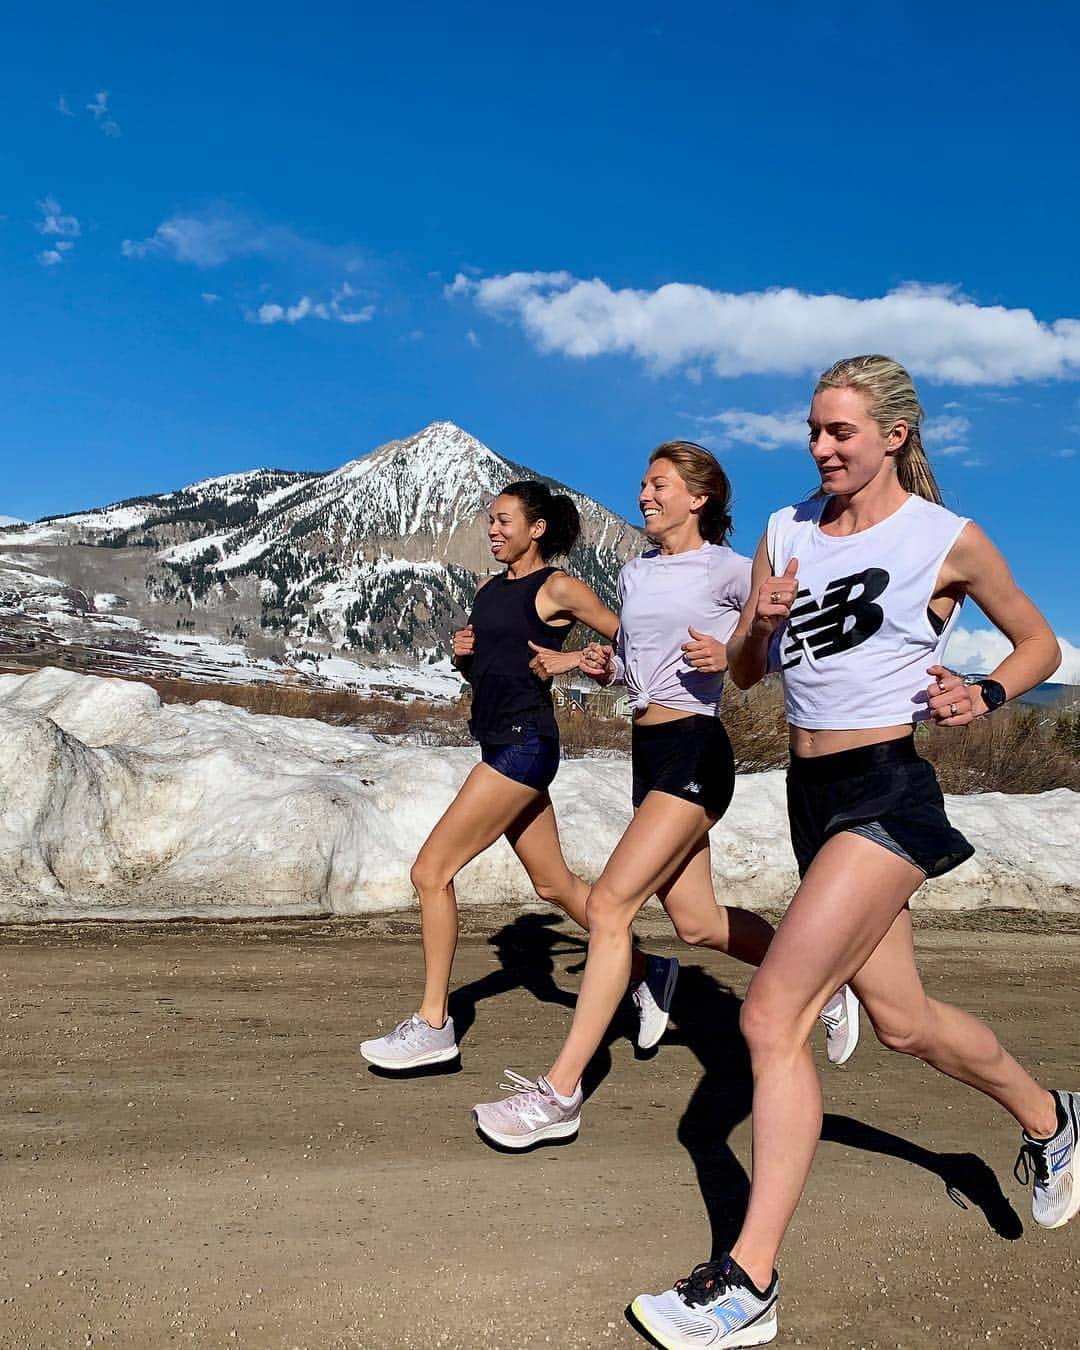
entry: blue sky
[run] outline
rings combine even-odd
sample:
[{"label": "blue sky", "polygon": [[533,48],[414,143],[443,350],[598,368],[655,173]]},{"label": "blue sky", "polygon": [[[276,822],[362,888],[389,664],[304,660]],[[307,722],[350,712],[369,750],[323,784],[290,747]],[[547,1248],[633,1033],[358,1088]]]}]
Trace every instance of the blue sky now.
[{"label": "blue sky", "polygon": [[1072,63],[1080,32],[1076,5],[904,4],[862,7],[854,20],[794,4],[466,6],[321,4],[51,5],[47,24],[24,8],[5,23],[0,260],[7,308],[0,338],[0,513],[26,517],[72,510],[252,466],[329,468],[440,417],[454,420],[501,452],[568,481],[629,515],[646,451],[673,434],[700,438],[719,452],[736,483],[736,544],[752,552],[768,512],[814,484],[800,431],[814,374],[836,356],[877,348],[910,364],[928,412],[930,449],[949,504],[983,523],[1063,637],[1080,646],[1080,606],[1071,566],[1080,470],[1080,271],[1077,267],[1080,105]]}]

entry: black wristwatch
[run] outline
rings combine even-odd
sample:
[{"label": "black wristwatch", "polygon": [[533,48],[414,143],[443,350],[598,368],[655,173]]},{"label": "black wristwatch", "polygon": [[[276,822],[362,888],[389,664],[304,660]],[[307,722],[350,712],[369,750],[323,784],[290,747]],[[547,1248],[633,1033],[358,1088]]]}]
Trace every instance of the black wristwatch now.
[{"label": "black wristwatch", "polygon": [[1003,705],[1007,700],[1007,695],[1005,689],[998,681],[988,678],[975,675],[968,675],[963,677],[963,683],[967,686],[978,686],[988,715]]}]

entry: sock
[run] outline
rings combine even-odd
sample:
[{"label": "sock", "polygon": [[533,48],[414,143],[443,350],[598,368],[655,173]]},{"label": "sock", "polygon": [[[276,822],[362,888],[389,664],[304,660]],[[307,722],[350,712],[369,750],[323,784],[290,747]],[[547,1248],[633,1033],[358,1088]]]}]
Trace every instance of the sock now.
[{"label": "sock", "polygon": [[542,1077],[540,1081],[547,1089],[551,1094],[559,1105],[565,1108],[571,1107],[574,1103],[574,1096],[566,1097],[556,1091],[550,1082],[546,1077]]}]

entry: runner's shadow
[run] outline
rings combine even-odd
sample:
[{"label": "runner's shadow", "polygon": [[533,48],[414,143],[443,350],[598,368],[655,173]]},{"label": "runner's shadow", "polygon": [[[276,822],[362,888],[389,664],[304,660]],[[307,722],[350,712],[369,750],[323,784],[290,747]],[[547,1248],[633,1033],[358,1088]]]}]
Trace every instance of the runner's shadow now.
[{"label": "runner's shadow", "polygon": [[823,1142],[832,1142],[892,1157],[914,1164],[939,1177],[944,1182],[948,1198],[961,1208],[968,1209],[970,1203],[980,1210],[996,1235],[1013,1242],[1023,1235],[1023,1223],[1003,1191],[995,1173],[983,1159],[972,1153],[937,1153],[901,1137],[845,1116],[828,1113],[824,1117],[821,1138]]},{"label": "runner's shadow", "polygon": [[[749,1177],[727,1142],[732,1131],[751,1114],[753,1085],[749,1054],[739,1028],[740,998],[700,967],[683,966],[673,1005],[673,1026],[665,1040],[685,1044],[698,1059],[704,1071],[678,1127],[678,1139],[692,1159],[711,1228],[712,1260],[729,1250],[741,1227],[749,1197]],[[934,1152],[906,1139],[845,1116],[825,1114],[821,1139],[894,1157],[917,1166],[943,1180],[949,1198],[962,1208],[977,1207],[995,1233],[1011,1242],[1022,1234],[1023,1226],[991,1168],[974,1153],[951,1154]]]},{"label": "runner's shadow", "polygon": [[[578,998],[576,992],[565,990],[555,981],[557,959],[574,958],[564,968],[567,973],[581,973],[588,950],[587,937],[563,931],[559,926],[563,917],[560,913],[525,913],[506,924],[488,939],[499,961],[498,969],[450,993],[449,1006],[459,1045],[475,1022],[478,1004],[522,987],[540,1002],[554,1004],[567,1010],[566,1030]],[[611,1066],[610,1045],[626,1031],[626,1012],[620,1008],[583,1078],[583,1093],[587,1099],[607,1075]]]},{"label": "runner's shadow", "polygon": [[692,1159],[711,1228],[711,1260],[729,1250],[740,1228],[749,1198],[749,1177],[728,1143],[729,1134],[751,1113],[753,1085],[749,1055],[738,1025],[741,1001],[733,991],[699,966],[682,966],[672,1008],[673,1024],[665,1039],[667,1043],[684,1043],[699,1061],[704,1072],[693,1093],[678,1126],[677,1137]]}]

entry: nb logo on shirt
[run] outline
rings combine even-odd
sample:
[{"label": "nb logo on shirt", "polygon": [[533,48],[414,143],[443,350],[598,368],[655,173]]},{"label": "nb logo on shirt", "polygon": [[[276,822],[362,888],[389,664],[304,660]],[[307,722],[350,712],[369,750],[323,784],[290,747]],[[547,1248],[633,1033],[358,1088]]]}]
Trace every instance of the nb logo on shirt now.
[{"label": "nb logo on shirt", "polygon": [[869,568],[865,571],[830,581],[819,604],[806,589],[798,591],[782,644],[782,670],[801,664],[806,647],[820,660],[852,649],[864,642],[880,629],[884,616],[882,608],[873,602],[887,589],[891,575],[881,568]]}]

